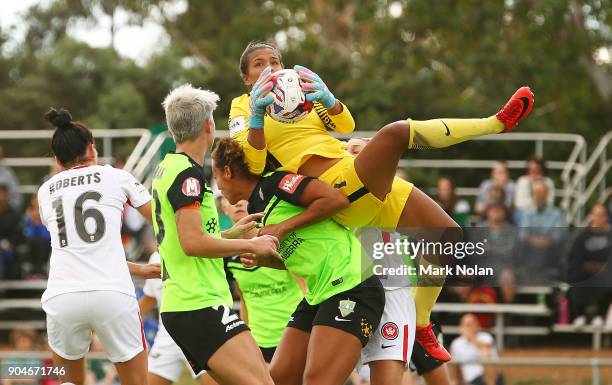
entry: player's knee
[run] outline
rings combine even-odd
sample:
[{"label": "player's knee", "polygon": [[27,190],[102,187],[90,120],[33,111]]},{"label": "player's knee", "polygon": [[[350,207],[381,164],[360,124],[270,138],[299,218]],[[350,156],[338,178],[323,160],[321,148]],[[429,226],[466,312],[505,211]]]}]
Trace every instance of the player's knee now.
[{"label": "player's knee", "polygon": [[273,384],[278,385],[291,385],[300,383],[300,377],[294,378],[296,377],[295,370],[292,371],[290,367],[286,366],[282,367],[277,364],[270,367],[270,375],[273,381]]},{"label": "player's knee", "polygon": [[407,120],[397,121],[386,125],[381,129],[377,135],[383,135],[384,137],[388,137],[393,140],[394,143],[396,143],[404,148],[408,146],[410,139],[410,128],[409,124]]},{"label": "player's knee", "polygon": [[322,378],[322,374],[314,371],[306,371],[304,374],[302,384],[305,385],[319,385],[323,384]]}]

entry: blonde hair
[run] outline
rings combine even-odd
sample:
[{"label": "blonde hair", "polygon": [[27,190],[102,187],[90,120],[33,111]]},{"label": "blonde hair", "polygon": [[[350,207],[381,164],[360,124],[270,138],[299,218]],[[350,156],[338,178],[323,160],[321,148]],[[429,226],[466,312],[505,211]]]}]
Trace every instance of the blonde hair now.
[{"label": "blonde hair", "polygon": [[214,92],[198,88],[194,88],[191,84],[185,84],[174,89],[167,95],[162,104],[164,108],[167,122],[168,128],[176,143],[181,143],[195,139],[200,133],[204,122],[212,118],[213,111],[217,108],[217,103],[220,99],[218,95]]}]

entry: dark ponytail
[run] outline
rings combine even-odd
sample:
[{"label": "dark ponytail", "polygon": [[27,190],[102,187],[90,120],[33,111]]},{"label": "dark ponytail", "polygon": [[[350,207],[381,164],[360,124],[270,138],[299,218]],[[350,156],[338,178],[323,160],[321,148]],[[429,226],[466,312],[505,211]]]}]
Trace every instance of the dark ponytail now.
[{"label": "dark ponytail", "polygon": [[73,121],[70,113],[64,109],[56,110],[52,107],[43,117],[57,128],[52,137],[52,149],[55,156],[63,166],[67,166],[82,161],[86,160],[87,147],[94,143],[92,134],[89,128],[79,122]]}]

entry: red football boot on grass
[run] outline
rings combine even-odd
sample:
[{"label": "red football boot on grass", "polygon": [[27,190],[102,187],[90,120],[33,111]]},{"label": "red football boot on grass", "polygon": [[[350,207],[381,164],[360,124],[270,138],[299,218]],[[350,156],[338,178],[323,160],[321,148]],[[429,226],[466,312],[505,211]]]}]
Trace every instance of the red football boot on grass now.
[{"label": "red football boot on grass", "polygon": [[451,360],[451,356],[449,352],[440,344],[437,338],[432,329],[432,323],[424,327],[416,326],[416,331],[415,340],[423,347],[427,354],[435,359],[446,362]]},{"label": "red football boot on grass", "polygon": [[514,93],[510,99],[501,109],[496,115],[496,118],[504,124],[505,128],[502,132],[509,132],[524,118],[531,112],[534,104],[534,95],[529,87],[521,87]]}]

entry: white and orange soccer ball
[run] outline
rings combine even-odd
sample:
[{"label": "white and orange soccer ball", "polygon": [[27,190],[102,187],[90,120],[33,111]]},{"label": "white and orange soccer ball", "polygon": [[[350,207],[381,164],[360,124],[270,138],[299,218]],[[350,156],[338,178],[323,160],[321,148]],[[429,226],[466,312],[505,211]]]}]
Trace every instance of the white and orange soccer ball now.
[{"label": "white and orange soccer ball", "polygon": [[301,120],[313,109],[313,103],[306,100],[305,96],[300,84],[301,81],[297,72],[292,69],[284,69],[274,73],[272,78],[273,86],[271,93],[274,97],[273,102],[267,106],[266,110],[267,114],[275,120],[285,123],[293,123]]}]

